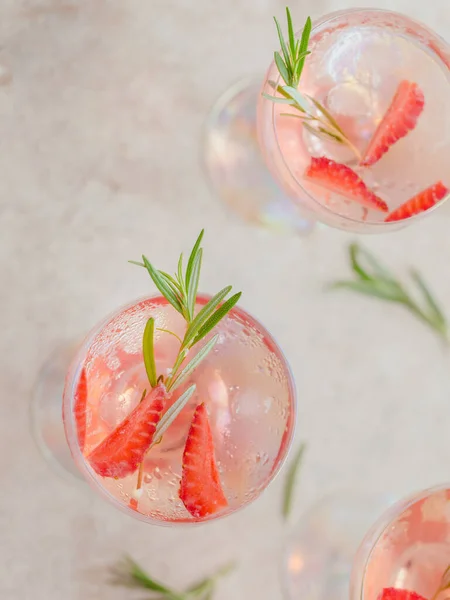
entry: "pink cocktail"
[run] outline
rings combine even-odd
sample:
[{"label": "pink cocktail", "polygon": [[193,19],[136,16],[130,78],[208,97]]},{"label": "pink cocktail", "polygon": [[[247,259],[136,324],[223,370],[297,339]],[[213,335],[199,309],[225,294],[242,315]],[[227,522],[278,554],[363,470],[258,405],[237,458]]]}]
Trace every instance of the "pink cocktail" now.
[{"label": "pink cocktail", "polygon": [[450,575],[446,572],[450,566],[450,490],[442,486],[421,492],[397,504],[381,517],[369,532],[360,548],[355,560],[352,581],[352,598],[364,600],[420,600],[429,600],[448,597],[450,581]]},{"label": "pink cocktail", "polygon": [[292,94],[297,101],[290,105],[284,94],[286,84],[275,61],[269,69],[259,102],[258,125],[260,145],[269,169],[284,191],[299,207],[313,218],[336,227],[364,232],[386,231],[407,223],[443,202],[449,197],[450,147],[450,53],[448,45],[429,29],[405,16],[382,10],[351,9],[326,16],[313,23],[303,70]]},{"label": "pink cocktail", "polygon": [[[143,359],[142,342],[144,328],[150,317],[155,319],[155,359],[157,372],[167,377],[176,359],[187,324],[162,295],[138,301],[120,309],[93,330],[81,347],[68,372],[64,395],[64,419],[67,438],[74,459],[81,473],[95,490],[121,510],[149,523],[175,523],[204,521],[229,514],[257,498],[277,473],[287,453],[293,434],[295,418],[295,391],[289,368],[280,349],[262,325],[240,308],[235,307],[199,345],[205,347],[213,335],[218,337],[214,348],[183,383],[165,398],[164,412],[170,409],[181,395],[195,383],[196,388],[189,401],[162,437],[144,455],[141,468],[123,476],[102,476],[92,466],[96,450],[139,404],[145,389],[150,390]],[[194,510],[189,511],[180,496],[183,469],[193,450],[185,444],[192,431],[193,415],[201,404],[205,406],[212,436],[213,450],[220,486],[225,497],[207,514]],[[205,296],[197,296],[196,313],[210,299]],[[196,473],[195,485],[207,485],[201,479],[201,474]],[[207,486],[202,491],[207,497],[209,493]]]},{"label": "pink cocktail", "polygon": [[[291,229],[303,235],[308,234],[316,221],[341,229],[364,233],[387,232],[412,223],[446,201],[449,197],[450,147],[450,45],[436,33],[407,16],[384,10],[355,8],[329,14],[311,21],[305,14],[294,25],[288,9],[287,19],[279,18],[278,40],[271,45],[276,57],[265,77],[238,82],[218,100],[208,120],[205,141],[205,163],[215,190],[243,218],[266,226]],[[305,46],[301,44],[306,29],[308,34]]]}]

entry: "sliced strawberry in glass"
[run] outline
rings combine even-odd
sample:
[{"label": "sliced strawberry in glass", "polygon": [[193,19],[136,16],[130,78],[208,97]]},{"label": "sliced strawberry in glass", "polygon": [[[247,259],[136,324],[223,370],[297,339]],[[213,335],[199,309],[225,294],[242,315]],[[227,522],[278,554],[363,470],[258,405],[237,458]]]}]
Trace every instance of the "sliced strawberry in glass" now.
[{"label": "sliced strawberry in glass", "polygon": [[446,197],[450,192],[444,185],[442,182],[438,182],[418,194],[410,199],[388,215],[385,220],[386,222],[403,220],[430,209],[439,201]]},{"label": "sliced strawberry in glass", "polygon": [[376,130],[372,138],[361,162],[362,166],[370,166],[374,164],[389,150],[392,145],[405,136],[416,127],[419,117],[424,109],[425,101],[424,95],[422,91],[416,83],[404,80],[399,85],[391,103],[385,115]]},{"label": "sliced strawberry in glass", "polygon": [[377,600],[427,600],[415,592],[404,589],[400,589],[391,587],[389,588],[384,588],[380,594]]},{"label": "sliced strawberry in glass", "polygon": [[86,435],[87,407],[87,398],[88,394],[86,370],[83,366],[80,376],[74,398],[74,415],[76,424],[77,436],[80,449],[82,453],[85,447]]},{"label": "sliced strawberry in glass", "polygon": [[317,158],[313,157],[309,166],[305,173],[305,177],[310,181],[340,195],[357,202],[366,207],[384,212],[388,212],[388,207],[386,203],[369,189],[361,178],[349,167],[324,157]]},{"label": "sliced strawberry in glass", "polygon": [[205,404],[201,403],[195,410],[189,431],[183,455],[182,475],[179,496],[189,513],[196,518],[209,516],[228,506],[227,500],[222,489],[219,474],[214,455],[214,447],[211,429]]},{"label": "sliced strawberry in glass", "polygon": [[105,438],[93,451],[88,457],[88,461],[96,473],[104,477],[122,478],[135,472],[142,460],[153,439],[156,427],[160,419],[165,406],[168,395],[164,385],[160,384],[148,393],[145,397],[114,431]]}]

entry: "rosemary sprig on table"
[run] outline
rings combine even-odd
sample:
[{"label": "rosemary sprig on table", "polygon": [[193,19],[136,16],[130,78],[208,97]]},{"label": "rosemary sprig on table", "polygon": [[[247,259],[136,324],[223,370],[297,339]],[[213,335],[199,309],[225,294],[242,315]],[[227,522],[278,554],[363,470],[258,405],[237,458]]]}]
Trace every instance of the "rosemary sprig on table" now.
[{"label": "rosemary sprig on table", "polygon": [[301,38],[296,40],[290,10],[286,6],[286,11],[288,30],[288,39],[285,40],[279,21],[274,17],[281,48],[281,54],[278,50],[274,54],[274,58],[279,74],[286,85],[280,85],[273,81],[268,81],[278,96],[263,93],[264,97],[274,102],[292,106],[300,114],[292,113],[281,113],[282,116],[294,117],[300,119],[306,130],[313,135],[346,145],[356,156],[360,160],[361,154],[348,137],[328,110],[317,100],[311,96],[299,92],[298,88],[306,58],[312,53],[308,49],[312,25],[310,17],[308,17],[302,32]]},{"label": "rosemary sprig on table", "polygon": [[211,600],[215,591],[218,580],[230,573],[234,566],[233,564],[226,565],[210,576],[202,579],[191,586],[181,593],[155,579],[130,557],[126,557],[117,565],[111,570],[113,576],[110,582],[113,585],[131,588],[144,589],[150,593],[149,600]]},{"label": "rosemary sprig on table", "polygon": [[448,343],[448,327],[446,318],[418,270],[410,269],[410,276],[422,299],[421,303],[417,302],[406,289],[404,285],[397,279],[393,273],[384,266],[368,251],[354,243],[349,246],[349,254],[350,264],[356,280],[338,281],[331,284],[330,289],[345,289],[402,305],[433,330]]},{"label": "rosemary sprig on table", "polygon": [[301,466],[303,462],[304,453],[306,448],[306,444],[302,443],[299,447],[287,471],[283,493],[282,515],[285,520],[288,519],[291,513],[295,489],[295,486]]}]

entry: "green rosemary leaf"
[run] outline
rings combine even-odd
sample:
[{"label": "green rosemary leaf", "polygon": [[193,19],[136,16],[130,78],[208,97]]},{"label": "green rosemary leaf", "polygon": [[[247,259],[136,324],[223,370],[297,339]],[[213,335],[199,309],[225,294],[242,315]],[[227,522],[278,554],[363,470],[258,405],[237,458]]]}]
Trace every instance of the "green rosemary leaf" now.
[{"label": "green rosemary leaf", "polygon": [[[302,123],[306,129],[313,135],[320,138],[330,138],[337,142],[341,142],[343,141],[341,137],[328,131],[321,127],[316,128],[306,122]],[[305,118],[305,120],[311,121],[311,118]],[[285,116],[297,116],[295,115],[287,115]]]},{"label": "green rosemary leaf", "polygon": [[343,131],[337,122],[328,110],[319,102],[313,97],[308,95],[309,99],[328,121],[334,129],[340,133],[343,137],[347,137]]},{"label": "green rosemary leaf", "polygon": [[241,291],[230,298],[219,307],[216,311],[201,328],[198,333],[194,340],[194,344],[195,344],[206,336],[227,314],[236,304],[239,300],[242,294]]},{"label": "green rosemary leaf", "polygon": [[302,95],[299,91],[291,86],[283,86],[283,90],[289,95],[304,112],[310,113],[310,106],[306,97]]},{"label": "green rosemary leaf", "polygon": [[213,313],[217,307],[224,299],[232,289],[232,286],[227,286],[210,299],[206,305],[200,310],[189,326],[185,334],[182,346],[183,348],[188,347],[199,331],[202,326]]},{"label": "green rosemary leaf", "polygon": [[169,274],[163,271],[159,270],[159,272],[167,282],[170,282],[173,287],[177,290],[177,294],[181,294],[182,290],[180,285],[176,279]]},{"label": "green rosemary leaf", "polygon": [[269,85],[280,94],[286,98],[287,99],[292,100],[288,94],[284,91],[283,87],[272,80],[268,80]]},{"label": "green rosemary leaf", "polygon": [[[395,278],[392,273],[375,258],[374,255],[364,248],[353,242],[349,247],[349,253],[351,265],[356,274],[360,276],[363,279],[371,280],[375,278],[381,279],[387,282],[395,283]],[[372,272],[372,274],[368,274],[367,269],[363,269],[362,262],[365,262]]]},{"label": "green rosemary leaf", "polygon": [[291,99],[287,98],[281,98],[273,96],[270,95],[266,93],[262,93],[262,96],[269,100],[270,100],[275,103],[293,105],[296,103]]},{"label": "green rosemary leaf", "polygon": [[356,243],[352,243],[349,247],[349,254],[351,266],[353,270],[361,279],[369,281],[374,278],[368,274],[359,263],[358,256],[360,253],[360,247]]},{"label": "green rosemary leaf", "polygon": [[430,316],[439,324],[445,328],[447,327],[446,318],[434,297],[425,282],[423,278],[417,270],[411,269],[410,273],[412,278],[421,292],[425,300]]},{"label": "green rosemary leaf", "polygon": [[162,437],[168,428],[184,408],[196,390],[196,385],[193,384],[181,395],[163,415],[157,425],[154,434],[152,443],[150,444],[149,449],[160,442]]},{"label": "green rosemary leaf", "polygon": [[[308,121],[312,120],[310,118],[305,116],[305,114],[301,114],[285,113],[280,113],[280,116],[291,117],[296,118],[302,120],[302,122]],[[311,130],[312,128],[312,133],[316,134],[318,130],[314,130],[310,125],[309,127]]]},{"label": "green rosemary leaf", "polygon": [[196,255],[194,260],[190,277],[189,285],[187,289],[187,306],[189,318],[189,322],[193,319],[194,315],[198,289],[199,283],[200,273],[202,261],[202,249],[199,249]]},{"label": "green rosemary leaf", "polygon": [[296,53],[296,46],[295,35],[293,27],[292,19],[290,11],[288,7],[286,7],[286,15],[288,27],[288,31],[289,43],[291,59],[295,61]]},{"label": "green rosemary leaf", "polygon": [[167,329],[163,328],[156,328],[158,332],[159,331],[169,334],[174,337],[182,344],[182,339],[175,333]]},{"label": "green rosemary leaf", "polygon": [[[290,63],[290,58],[289,54],[284,38],[281,27],[276,17],[274,17],[274,19],[276,26],[279,39],[282,52],[284,57],[284,61],[287,67]],[[288,83],[289,85],[290,80],[289,73],[287,79],[285,79],[287,85]],[[274,53],[277,54],[281,57],[278,52]]]},{"label": "green rosemary leaf", "polygon": [[162,278],[166,283],[173,293],[174,295],[177,299],[181,307],[183,308],[182,293],[178,285],[174,284],[171,280],[167,278],[166,274],[160,271],[159,272],[159,273]]},{"label": "green rosemary leaf", "polygon": [[128,263],[132,264],[145,268],[145,264],[141,263],[142,262],[132,260],[128,260]]},{"label": "green rosemary leaf", "polygon": [[319,125],[318,130],[319,132],[327,137],[331,138],[331,139],[340,143],[344,141],[342,137],[339,135],[331,132],[320,126]]},{"label": "green rosemary leaf", "polygon": [[116,566],[112,571],[114,576],[112,583],[118,585],[125,587],[133,587],[142,588],[161,593],[166,598],[172,600],[181,600],[182,597],[177,593],[153,578],[145,571],[130,557],[126,556],[123,561]]},{"label": "green rosemary leaf", "polygon": [[181,314],[183,314],[183,309],[178,298],[177,297],[162,275],[154,268],[145,256],[143,256],[143,261],[146,268],[156,286],[161,293],[175,309]]},{"label": "green rosemary leaf", "polygon": [[185,286],[183,274],[183,254],[181,253],[179,258],[177,272],[178,282],[180,287],[183,291],[185,290]]},{"label": "green rosemary leaf", "polygon": [[301,56],[296,65],[294,76],[296,80],[297,84],[301,77],[304,66],[305,61],[305,57],[304,53],[307,52],[308,48],[309,42],[312,26],[311,18],[309,16],[305,23],[303,30],[300,44],[299,49],[299,56]]},{"label": "green rosemary leaf", "polygon": [[185,285],[187,291],[190,286],[190,281],[194,262],[197,254],[199,250],[200,246],[204,234],[204,230],[203,228],[197,239],[189,257],[187,266],[186,270],[185,281]]},{"label": "green rosemary leaf", "polygon": [[380,280],[362,280],[358,281],[338,281],[330,285],[330,289],[346,289],[366,295],[393,302],[404,303],[405,299],[404,293],[398,285]]},{"label": "green rosemary leaf", "polygon": [[357,279],[353,281],[338,281],[330,285],[328,289],[345,289],[402,305],[416,317],[435,331],[448,344],[448,331],[446,317],[420,274],[415,269],[411,270],[411,277],[421,293],[423,301],[419,304],[400,281],[396,278],[388,268],[383,265],[368,251],[354,243],[349,246],[349,256],[351,265]]},{"label": "green rosemary leaf", "polygon": [[172,378],[167,386],[167,390],[173,390],[184,382],[187,378],[209,353],[212,349],[216,343],[218,339],[218,335],[215,335],[190,361],[183,369],[172,381]]},{"label": "green rosemary leaf", "polygon": [[156,387],[157,383],[157,377],[155,360],[154,349],[154,330],[155,322],[154,318],[149,318],[145,327],[143,337],[143,355],[145,367],[149,382],[152,388]]},{"label": "green rosemary leaf", "polygon": [[294,489],[298,474],[302,461],[306,446],[305,444],[301,444],[296,454],[293,459],[287,472],[284,490],[282,513],[284,518],[287,519],[291,512],[293,500]]},{"label": "green rosemary leaf", "polygon": [[212,586],[214,589],[214,585],[217,581],[219,579],[227,575],[235,569],[236,565],[235,563],[229,563],[224,566],[220,568],[212,575],[208,577],[202,579],[198,581],[192,585],[186,590],[187,594],[191,594],[195,595],[201,593],[206,589]]},{"label": "green rosemary leaf", "polygon": [[281,56],[278,51],[274,52],[274,59],[277,66],[279,72],[282,78],[288,86],[290,84],[291,78],[288,70],[288,66],[286,65],[281,57]]}]

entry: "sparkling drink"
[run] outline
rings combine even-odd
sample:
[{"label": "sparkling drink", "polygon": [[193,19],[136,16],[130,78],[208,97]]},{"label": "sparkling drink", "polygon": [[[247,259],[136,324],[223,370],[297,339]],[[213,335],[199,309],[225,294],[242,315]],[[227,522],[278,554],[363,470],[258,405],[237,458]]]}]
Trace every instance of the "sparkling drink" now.
[{"label": "sparkling drink", "polygon": [[396,505],[382,517],[367,535],[356,557],[352,583],[352,598],[360,597],[364,600],[375,600],[379,598],[404,600],[407,591],[429,600],[448,596],[450,579],[446,571],[450,565],[450,489],[440,487],[424,491]]},{"label": "sparkling drink", "polygon": [[[286,103],[277,103],[260,95],[258,111],[258,132],[261,148],[268,166],[281,187],[298,206],[314,218],[333,226],[362,232],[383,231],[403,225],[444,201],[448,197],[450,157],[450,52],[447,44],[430,30],[406,17],[388,11],[355,9],[331,14],[314,23],[308,47],[311,53],[306,59],[297,89],[313,117],[320,118],[321,122],[304,119],[305,113]],[[262,93],[284,100],[279,87],[285,85],[276,63],[269,68]],[[323,123],[330,124],[327,114],[337,125],[323,133]],[[340,131],[344,132],[346,143],[339,142]]]},{"label": "sparkling drink", "polygon": [[[241,309],[234,307],[213,331],[218,339],[213,349],[188,378],[167,400],[167,410],[194,382],[197,389],[179,415],[163,435],[161,441],[150,448],[143,459],[141,473],[135,472],[120,478],[99,476],[90,463],[91,454],[137,407],[149,385],[142,354],[142,334],[149,317],[155,318],[155,358],[158,373],[168,374],[175,361],[186,326],[186,322],[162,296],[143,299],[121,309],[98,326],[87,338],[73,362],[66,379],[63,408],[66,434],[74,460],[84,476],[93,487],[121,510],[147,522],[194,522],[228,514],[249,503],[259,496],[275,475],[283,462],[292,439],[295,419],[295,391],[289,368],[281,351],[268,332],[255,320]],[[204,519],[189,513],[180,498],[180,487],[186,442],[196,407],[205,402],[211,428],[216,463],[227,506]],[[197,312],[210,299],[205,296],[197,296]],[[206,345],[212,336],[211,332],[198,346]]]}]

